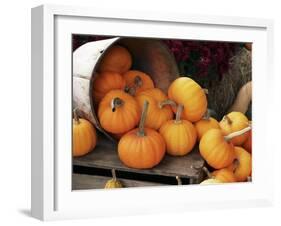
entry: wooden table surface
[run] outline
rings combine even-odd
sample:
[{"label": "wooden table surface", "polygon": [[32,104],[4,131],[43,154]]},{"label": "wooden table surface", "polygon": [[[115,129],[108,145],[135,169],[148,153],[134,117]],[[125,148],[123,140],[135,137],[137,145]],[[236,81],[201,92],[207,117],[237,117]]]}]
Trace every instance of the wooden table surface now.
[{"label": "wooden table surface", "polygon": [[202,172],[197,169],[203,167],[204,161],[200,155],[197,147],[194,148],[194,150],[185,156],[179,157],[170,156],[166,154],[164,158],[160,164],[151,169],[141,170],[130,168],[124,165],[119,159],[117,151],[117,145],[103,137],[99,137],[99,141],[95,149],[90,153],[82,157],[77,157],[73,158],[73,165],[77,166],[92,167],[103,169],[115,169],[121,171],[131,172],[152,175],[157,175],[173,177],[178,176],[182,178],[186,178],[197,179]]}]

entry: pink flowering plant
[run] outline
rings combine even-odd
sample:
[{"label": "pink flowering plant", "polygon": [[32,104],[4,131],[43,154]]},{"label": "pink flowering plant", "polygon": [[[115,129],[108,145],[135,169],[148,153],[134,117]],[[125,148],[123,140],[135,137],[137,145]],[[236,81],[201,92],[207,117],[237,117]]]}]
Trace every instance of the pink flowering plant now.
[{"label": "pink flowering plant", "polygon": [[231,57],[235,54],[236,50],[241,46],[241,44],[235,43],[203,41],[172,40],[162,40],[168,47],[174,55],[178,65],[181,75],[187,75],[193,78],[202,85],[207,86],[213,85],[212,84],[221,80],[225,72],[227,72],[230,66],[229,62]]}]

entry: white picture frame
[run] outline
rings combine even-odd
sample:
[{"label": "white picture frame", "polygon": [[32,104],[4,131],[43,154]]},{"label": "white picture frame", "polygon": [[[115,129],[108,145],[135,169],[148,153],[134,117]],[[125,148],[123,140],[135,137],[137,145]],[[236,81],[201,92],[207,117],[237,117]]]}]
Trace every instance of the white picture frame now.
[{"label": "white picture frame", "polygon": [[[164,212],[175,212],[202,209],[247,207],[273,205],[273,177],[268,176],[273,171],[272,158],[274,149],[270,146],[268,135],[270,130],[268,112],[264,110],[271,104],[270,99],[274,79],[272,70],[273,48],[273,24],[271,20],[248,18],[194,15],[186,15],[167,12],[155,14],[151,12],[119,11],[112,9],[103,10],[79,7],[48,5],[44,5],[32,9],[32,187],[32,203],[31,210],[32,216],[42,220],[68,219]],[[254,123],[253,148],[255,152],[253,159],[253,182],[206,186],[191,185],[187,186],[171,186],[147,188],[137,188],[110,190],[71,191],[71,133],[71,64],[70,37],[71,33],[105,35],[114,35],[175,38],[253,42],[253,117]]]}]

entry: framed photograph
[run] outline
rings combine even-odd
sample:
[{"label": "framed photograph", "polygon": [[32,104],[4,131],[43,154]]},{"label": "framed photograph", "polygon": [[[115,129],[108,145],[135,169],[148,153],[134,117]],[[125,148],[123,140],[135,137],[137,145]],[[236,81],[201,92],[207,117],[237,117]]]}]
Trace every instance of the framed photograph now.
[{"label": "framed photograph", "polygon": [[232,17],[187,15],[167,12],[162,13],[106,11],[79,7],[44,5],[32,9],[32,192],[32,216],[44,220],[66,219],[182,211],[202,209],[251,207],[273,205],[272,153],[268,136],[270,129],[267,123],[269,119],[268,112],[274,79],[272,71],[273,52],[273,22],[265,19]]}]

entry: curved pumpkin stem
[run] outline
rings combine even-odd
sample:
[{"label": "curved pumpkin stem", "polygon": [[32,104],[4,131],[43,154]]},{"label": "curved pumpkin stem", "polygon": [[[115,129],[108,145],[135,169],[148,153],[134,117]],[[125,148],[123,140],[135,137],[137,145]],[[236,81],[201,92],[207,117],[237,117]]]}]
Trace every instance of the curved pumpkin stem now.
[{"label": "curved pumpkin stem", "polygon": [[174,100],[166,99],[168,100],[164,100],[159,103],[159,108],[161,109],[167,105],[172,105],[170,106],[176,107],[177,106],[176,102],[172,101]]},{"label": "curved pumpkin stem", "polygon": [[181,115],[184,108],[185,107],[181,104],[178,104],[176,115],[175,123],[180,123],[181,121]]},{"label": "curved pumpkin stem", "polygon": [[176,178],[178,185],[182,185],[182,181],[180,177],[178,176],[176,176]]},{"label": "curved pumpkin stem", "polygon": [[145,131],[144,127],[145,121],[147,115],[148,105],[149,107],[149,102],[146,100],[145,99],[143,107],[140,121],[139,126],[139,128],[137,134],[139,136],[145,136]]},{"label": "curved pumpkin stem", "polygon": [[229,141],[234,138],[236,137],[244,134],[252,129],[251,126],[249,126],[245,128],[239,131],[238,131],[231,133],[228,135],[224,137],[225,141]]},{"label": "curved pumpkin stem", "polygon": [[228,124],[232,124],[232,120],[226,115],[225,114],[224,119],[227,120]]},{"label": "curved pumpkin stem", "polygon": [[210,179],[214,178],[208,169],[204,166],[202,169],[205,173],[209,179]]},{"label": "curved pumpkin stem", "polygon": [[211,114],[210,115],[210,111],[208,108],[205,113],[202,118],[202,119],[206,120],[210,120]]},{"label": "curved pumpkin stem", "polygon": [[208,95],[209,93],[208,89],[204,88],[203,89],[204,93]]},{"label": "curved pumpkin stem", "polygon": [[76,108],[73,110],[74,122],[77,124],[81,123],[80,122],[77,111],[79,110]]},{"label": "curved pumpkin stem", "polygon": [[125,103],[124,102],[121,98],[117,97],[113,98],[111,102],[111,106],[112,112],[115,112],[116,108],[121,106]]}]

